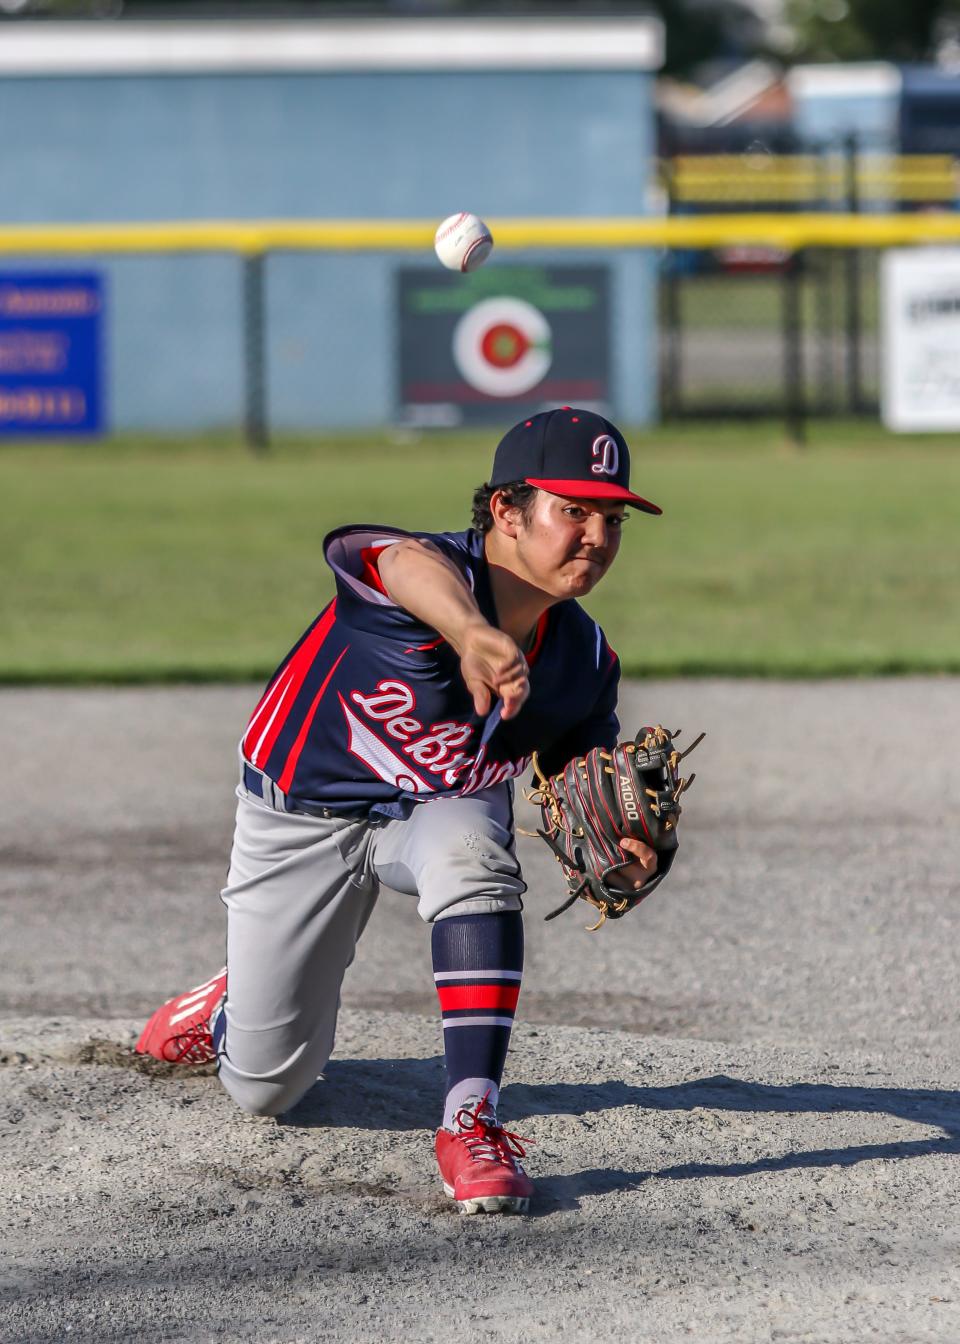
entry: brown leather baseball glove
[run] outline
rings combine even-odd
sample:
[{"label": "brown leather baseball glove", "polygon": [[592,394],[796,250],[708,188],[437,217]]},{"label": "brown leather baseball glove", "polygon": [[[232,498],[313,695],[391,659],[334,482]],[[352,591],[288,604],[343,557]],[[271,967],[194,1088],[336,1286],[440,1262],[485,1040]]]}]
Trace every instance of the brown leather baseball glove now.
[{"label": "brown leather baseball glove", "polygon": [[[680,777],[680,763],[703,739],[703,733],[682,753],[673,744],[680,731],[669,733],[660,725],[641,728],[634,741],[620,742],[611,752],[595,747],[584,756],[570,760],[562,771],[548,778],[543,775],[534,756],[536,787],[525,795],[542,809],[543,825],[536,833],[546,842],[561,865],[570,891],[568,899],[545,919],[553,919],[581,898],[601,912],[592,932],[609,919],[619,918],[640,903],[663,881],[671,866],[678,846],[677,825],[681,810],[679,800],[696,776]],[[617,886],[617,874],[635,860],[619,848],[619,841],[631,836],[657,851],[657,870],[639,891],[630,891]]]}]

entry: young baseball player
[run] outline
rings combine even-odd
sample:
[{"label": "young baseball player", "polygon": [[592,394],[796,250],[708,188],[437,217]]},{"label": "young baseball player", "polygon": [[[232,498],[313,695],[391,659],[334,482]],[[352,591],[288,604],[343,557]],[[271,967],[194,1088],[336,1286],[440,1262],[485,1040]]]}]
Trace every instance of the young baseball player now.
[{"label": "young baseball player", "polygon": [[[332,1053],[342,978],[375,904],[381,882],[417,898],[420,917],[431,925],[433,968],[444,1028],[446,1097],[435,1149],[444,1189],[467,1211],[526,1211],[533,1187],[520,1162],[522,1145],[497,1123],[498,1095],[523,969],[522,878],[515,851],[512,780],[528,769],[535,749],[546,774],[593,747],[616,744],[619,664],[602,631],[575,601],[592,591],[616,559],[627,505],[653,515],[661,510],[629,490],[629,453],[620,431],[593,412],[563,407],[514,425],[498,446],[489,483],[474,494],[474,528],[465,532],[411,535],[383,525],[341,527],[325,539],[325,556],[336,577],[336,596],[284,659],[254,710],[242,740],[236,829],[224,900],[228,914],[226,971],[156,1010],[137,1044],[138,1051],[189,1065],[217,1059],[221,1082],[241,1107],[259,1115],[286,1112],[314,1084]],[[627,838],[624,888],[637,891],[657,868],[653,849]]]}]

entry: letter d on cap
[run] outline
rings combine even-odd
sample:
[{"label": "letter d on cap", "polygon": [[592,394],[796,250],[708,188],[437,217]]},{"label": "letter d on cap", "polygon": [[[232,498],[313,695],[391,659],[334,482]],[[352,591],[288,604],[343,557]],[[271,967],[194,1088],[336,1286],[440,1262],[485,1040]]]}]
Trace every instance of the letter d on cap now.
[{"label": "letter d on cap", "polygon": [[592,454],[594,458],[599,460],[593,462],[591,469],[593,473],[600,474],[615,475],[618,469],[619,461],[619,454],[618,447],[614,439],[609,435],[601,435],[596,438],[592,445]]}]

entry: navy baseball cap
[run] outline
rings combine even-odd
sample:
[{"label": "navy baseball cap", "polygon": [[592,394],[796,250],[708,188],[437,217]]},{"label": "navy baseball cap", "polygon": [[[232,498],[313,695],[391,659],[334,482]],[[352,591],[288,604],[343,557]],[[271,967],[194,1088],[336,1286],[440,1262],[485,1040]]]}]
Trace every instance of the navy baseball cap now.
[{"label": "navy baseball cap", "polygon": [[504,435],[497,448],[489,484],[495,487],[521,480],[548,492],[573,498],[599,499],[619,501],[654,515],[663,513],[658,506],[629,490],[630,461],[628,448],[622,434],[610,421],[593,412],[567,406],[537,414],[513,427]]}]

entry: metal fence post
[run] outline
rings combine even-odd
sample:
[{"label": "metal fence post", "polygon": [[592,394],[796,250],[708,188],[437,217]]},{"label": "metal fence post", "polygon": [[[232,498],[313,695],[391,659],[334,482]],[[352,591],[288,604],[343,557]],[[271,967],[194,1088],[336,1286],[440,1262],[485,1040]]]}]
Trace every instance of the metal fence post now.
[{"label": "metal fence post", "polygon": [[675,268],[675,257],[672,251],[667,251],[661,272],[662,298],[660,308],[660,318],[662,326],[661,357],[661,388],[662,410],[664,418],[681,415],[683,410],[682,385],[680,289],[680,278]]},{"label": "metal fence post", "polygon": [[806,439],[806,404],[804,378],[802,299],[802,284],[804,268],[804,252],[798,249],[789,256],[783,272],[782,304],[784,375],[784,394],[787,432],[791,443],[803,445]]},{"label": "metal fence post", "polygon": [[834,375],[835,357],[835,328],[833,296],[834,292],[833,284],[836,259],[833,250],[822,248],[813,253],[813,269],[817,371],[814,409],[821,414],[829,414],[835,411],[835,379]]},{"label": "metal fence post", "polygon": [[267,450],[269,443],[266,372],[265,252],[252,252],[243,257],[244,387],[244,425],[246,442],[254,452],[261,453]]},{"label": "metal fence post", "polygon": [[[863,412],[862,375],[861,284],[860,251],[855,247],[849,247],[845,253],[846,284],[845,288],[847,391],[849,410],[855,414]],[[860,196],[858,178],[858,141],[854,134],[845,140],[845,185],[848,211],[852,214],[860,213]]]},{"label": "metal fence post", "polygon": [[[812,254],[814,287],[814,328],[816,335],[816,353],[817,367],[815,409],[822,414],[830,414],[835,408],[834,291],[835,252],[821,247]],[[812,147],[817,156],[819,191],[819,210],[830,212],[835,206],[830,158],[827,145],[822,141]]]},{"label": "metal fence post", "polygon": [[[659,275],[660,302],[658,306],[658,320],[660,328],[660,380],[661,418],[668,418],[682,414],[680,277],[676,251],[668,247],[663,252]],[[672,217],[676,212],[676,192],[674,154],[671,150],[661,161],[662,179],[667,198],[667,214]]]}]

